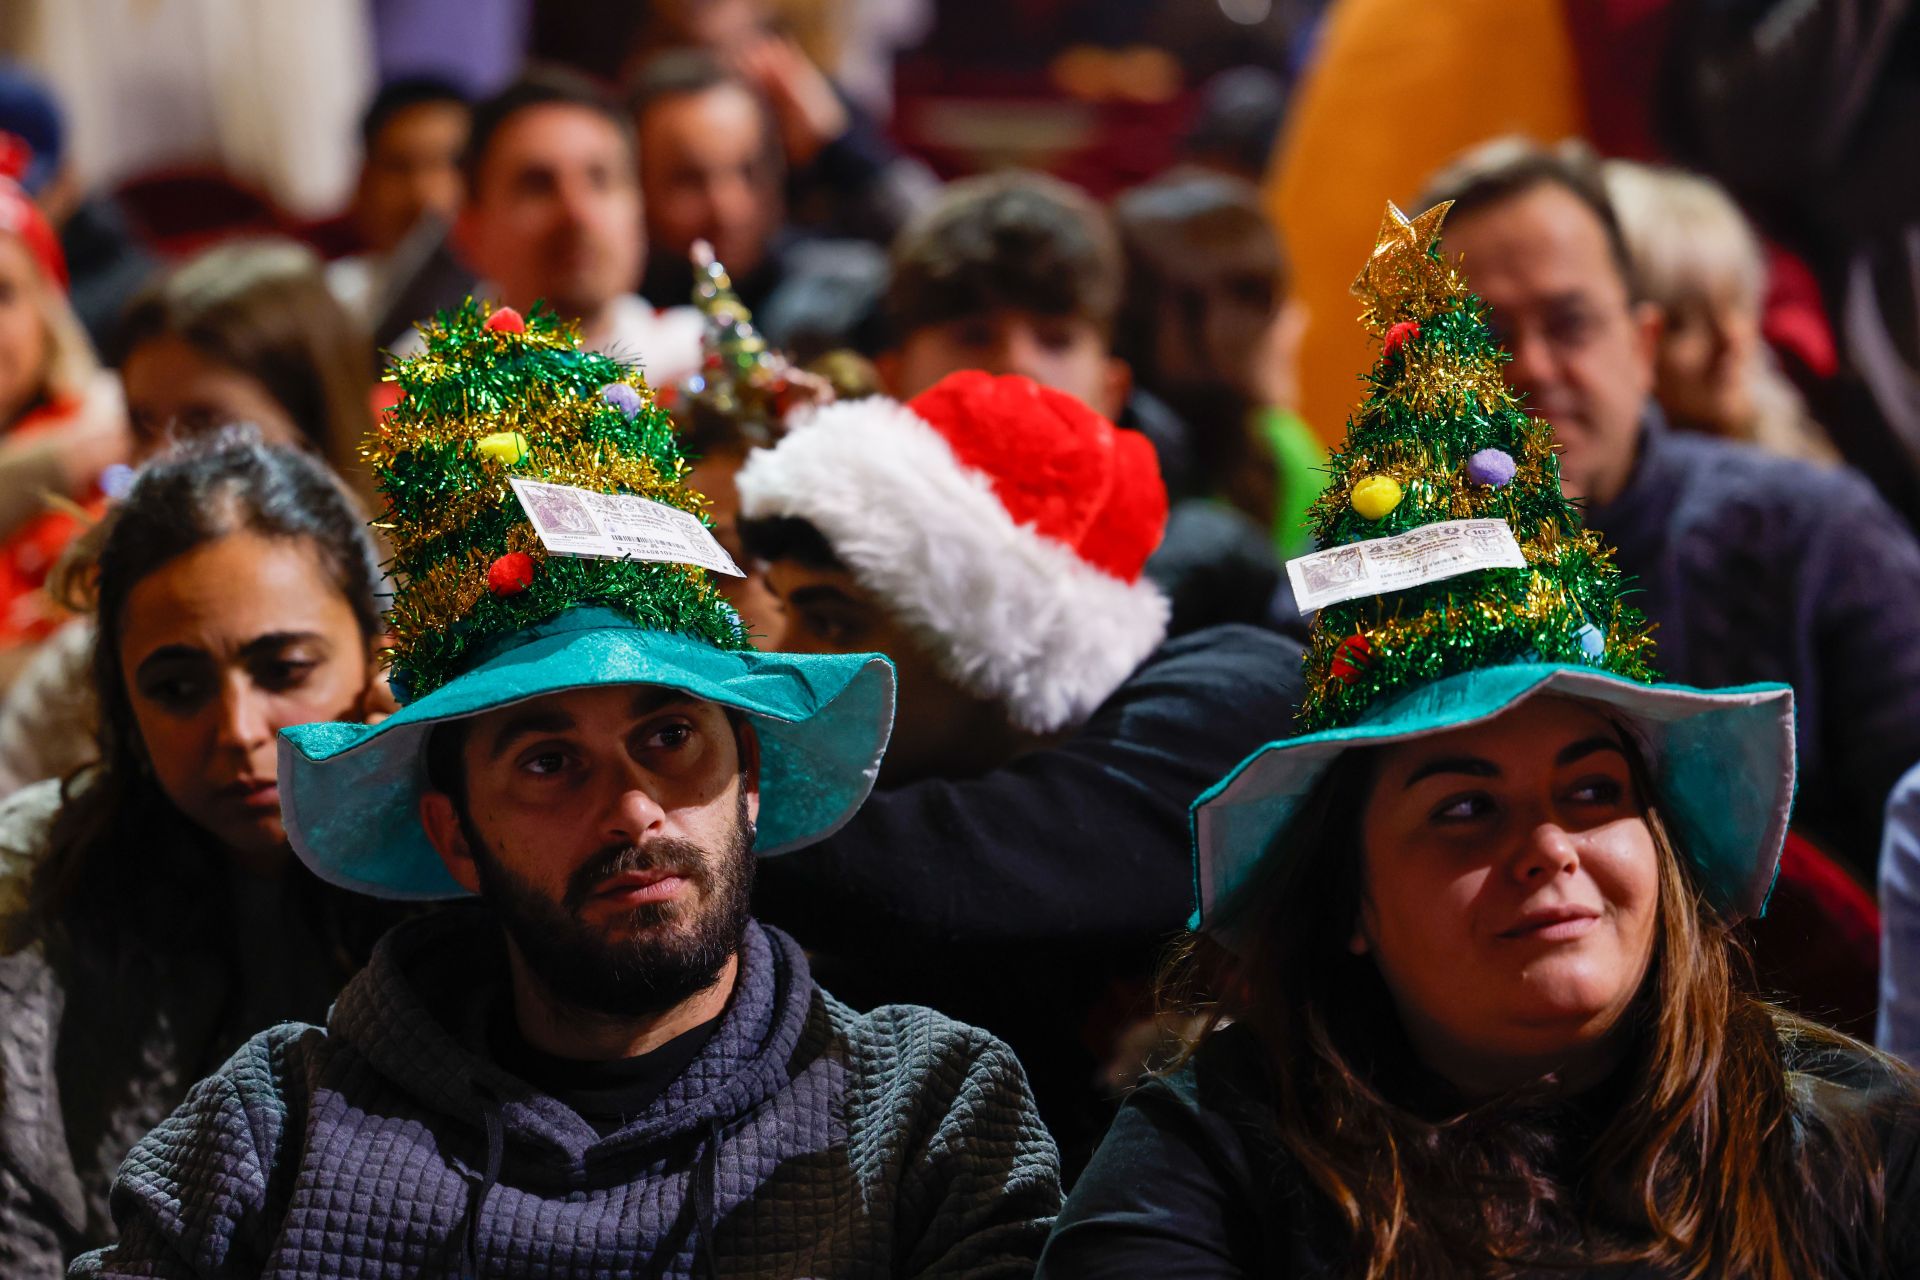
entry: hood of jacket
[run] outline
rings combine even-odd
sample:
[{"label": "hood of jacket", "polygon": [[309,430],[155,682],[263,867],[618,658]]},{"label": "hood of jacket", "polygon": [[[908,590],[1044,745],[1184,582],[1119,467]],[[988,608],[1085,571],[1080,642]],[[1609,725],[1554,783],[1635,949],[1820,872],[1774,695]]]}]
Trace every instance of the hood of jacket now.
[{"label": "hood of jacket", "polygon": [[804,954],[787,936],[750,921],[740,949],[735,989],[713,1035],[689,1067],[625,1127],[603,1137],[574,1110],[496,1065],[487,1049],[486,1018],[503,1004],[509,978],[501,928],[483,907],[463,904],[396,927],[379,944],[366,968],[346,987],[329,1016],[328,1031],[365,1064],[423,1107],[459,1125],[488,1133],[516,1178],[529,1182],[600,1185],[622,1180],[671,1145],[705,1143],[785,1086],[815,991]]}]

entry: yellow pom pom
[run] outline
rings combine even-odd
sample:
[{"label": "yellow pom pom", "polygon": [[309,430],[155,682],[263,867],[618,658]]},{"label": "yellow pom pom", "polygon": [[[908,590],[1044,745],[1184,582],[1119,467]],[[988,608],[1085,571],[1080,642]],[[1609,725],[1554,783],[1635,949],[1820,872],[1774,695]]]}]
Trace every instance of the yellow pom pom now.
[{"label": "yellow pom pom", "polygon": [[1352,489],[1350,501],[1355,511],[1369,520],[1379,520],[1396,508],[1404,496],[1401,486],[1393,478],[1383,475],[1373,475],[1360,480]]},{"label": "yellow pom pom", "polygon": [[528,456],[529,446],[525,436],[520,432],[507,431],[490,434],[480,439],[476,445],[478,453],[509,466],[515,465]]}]

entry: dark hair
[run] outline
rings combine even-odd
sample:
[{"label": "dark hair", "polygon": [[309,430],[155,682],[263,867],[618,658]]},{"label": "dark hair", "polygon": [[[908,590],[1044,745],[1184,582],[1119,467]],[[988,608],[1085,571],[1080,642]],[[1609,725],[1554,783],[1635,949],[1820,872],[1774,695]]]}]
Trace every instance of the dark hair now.
[{"label": "dark hair", "polygon": [[259,239],[218,245],[176,266],[136,296],[124,314],[118,332],[119,364],[141,345],[163,337],[176,338],[209,359],[258,381],[320,454],[339,470],[355,465],[358,445],[371,425],[369,394],[375,382],[370,341],[327,289],[320,262],[308,249],[289,240]]},{"label": "dark hair", "polygon": [[845,567],[828,539],[813,523],[801,517],[776,516],[741,520],[738,527],[742,545],[749,556],[770,562],[787,559],[820,570],[839,570]]},{"label": "dark hair", "polygon": [[1577,198],[1598,220],[1607,239],[1609,254],[1632,300],[1642,296],[1623,230],[1609,196],[1598,156],[1582,142],[1571,139],[1551,147],[1520,137],[1506,137],[1482,144],[1457,157],[1431,178],[1418,201],[1419,210],[1446,201],[1454,202],[1450,217],[1457,221],[1473,213],[1544,186],[1556,186]]},{"label": "dark hair", "polygon": [[432,104],[445,104],[467,109],[472,105],[471,95],[449,78],[429,73],[396,78],[385,83],[370,102],[361,119],[360,134],[364,152],[370,152],[387,124],[401,113],[414,107]]},{"label": "dark hair", "polygon": [[1119,303],[1122,269],[1120,249],[1105,211],[1077,189],[1057,179],[1031,172],[1011,172],[966,179],[948,185],[940,199],[906,226],[891,249],[892,277],[885,306],[897,342],[916,331],[1004,309],[1091,321],[1103,335],[1110,335]]},{"label": "dark hair", "polygon": [[[1905,1070],[1840,1034],[1770,1007],[1752,994],[1743,954],[1650,803],[1645,813],[1660,866],[1653,959],[1632,1028],[1635,1040],[1607,1092],[1619,1100],[1588,1140],[1537,1090],[1471,1107],[1422,1076],[1378,967],[1347,948],[1364,892],[1359,826],[1372,782],[1372,753],[1354,750],[1335,763],[1284,834],[1287,857],[1271,852],[1213,922],[1216,935],[1194,938],[1170,963],[1161,988],[1167,1002],[1204,1018],[1191,1052],[1230,1021],[1245,1025],[1262,1045],[1271,1086],[1270,1134],[1334,1211],[1347,1236],[1352,1276],[1518,1273],[1528,1268],[1639,1261],[1664,1274],[1778,1279],[1837,1273],[1833,1260],[1855,1248],[1871,1256],[1884,1229],[1884,1162],[1876,1153],[1870,1109],[1830,1120],[1798,1104],[1786,1054],[1848,1056],[1905,1083]],[[1652,796],[1643,758],[1630,733],[1624,737],[1640,795]]]},{"label": "dark hair", "polygon": [[643,63],[626,83],[625,99],[629,114],[636,122],[649,107],[665,99],[701,94],[722,87],[738,88],[759,103],[763,97],[754,85],[731,70],[708,50],[693,48],[677,48],[662,52]]},{"label": "dark hair", "polygon": [[1201,92],[1195,116],[1181,145],[1181,153],[1189,159],[1218,167],[1252,181],[1260,181],[1265,175],[1285,113],[1288,84],[1283,76],[1265,67],[1243,66],[1222,71],[1207,82]]},{"label": "dark hair", "polygon": [[625,143],[630,158],[638,159],[632,123],[613,98],[591,80],[565,69],[543,66],[530,69],[511,85],[474,105],[471,128],[461,163],[470,198],[478,189],[478,179],[495,136],[517,114],[536,107],[552,105],[571,106],[597,114],[614,127]]},{"label": "dark hair", "polygon": [[1114,221],[1126,259],[1126,290],[1115,331],[1114,353],[1129,364],[1137,384],[1165,401],[1189,427],[1205,491],[1224,498],[1265,527],[1272,523],[1277,496],[1275,460],[1253,417],[1257,404],[1253,376],[1259,341],[1273,323],[1287,291],[1287,268],[1279,236],[1267,219],[1252,184],[1226,174],[1180,168],[1124,194],[1114,205]]},{"label": "dark hair", "polygon": [[128,596],[149,575],[203,545],[242,532],[312,544],[369,643],[384,626],[375,594],[380,580],[374,552],[353,499],[321,463],[303,452],[263,444],[249,431],[229,430],[187,441],[141,469],[127,497],[110,511],[95,562],[92,591],[97,617],[90,681],[98,710],[98,761],[78,770],[62,784],[62,804],[52,826],[48,854],[32,877],[29,912],[39,927],[60,924],[92,932],[110,943],[119,933],[165,936],[165,922],[144,921],[143,894],[156,877],[175,872],[150,855],[162,834],[178,830],[183,821],[151,775],[120,662],[121,625]]}]

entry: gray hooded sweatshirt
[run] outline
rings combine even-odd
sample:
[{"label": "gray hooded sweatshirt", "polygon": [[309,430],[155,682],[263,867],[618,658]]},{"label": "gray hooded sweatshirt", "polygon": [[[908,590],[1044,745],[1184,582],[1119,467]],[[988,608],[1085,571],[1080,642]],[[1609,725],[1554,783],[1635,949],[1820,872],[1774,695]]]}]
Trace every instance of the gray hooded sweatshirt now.
[{"label": "gray hooded sweatshirt", "polygon": [[111,1194],[120,1243],[78,1260],[72,1275],[163,1277],[708,1277],[1029,1277],[1060,1200],[1056,1152],[1036,1113],[1020,1066],[1001,1042],[922,1007],[894,1006],[859,1015],[815,987],[800,949],[780,932],[750,925],[730,1005],[697,1057],[639,1116],[609,1135],[489,1060],[484,1025],[507,980],[497,926],[480,910],[458,908],[395,928],[335,1005],[326,1028],[287,1024],[256,1036],[132,1151]]}]

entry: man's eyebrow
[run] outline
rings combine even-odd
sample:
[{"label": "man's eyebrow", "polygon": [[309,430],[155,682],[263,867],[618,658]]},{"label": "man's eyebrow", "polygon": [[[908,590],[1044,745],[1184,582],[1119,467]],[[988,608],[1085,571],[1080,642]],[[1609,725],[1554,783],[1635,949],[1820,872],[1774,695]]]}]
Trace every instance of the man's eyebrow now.
[{"label": "man's eyebrow", "polygon": [[1442,774],[1457,773],[1475,777],[1487,778],[1500,776],[1501,770],[1492,762],[1483,758],[1470,756],[1439,757],[1424,764],[1414,771],[1403,786],[1403,791],[1429,777]]},{"label": "man's eyebrow", "polygon": [[629,714],[636,719],[642,718],[675,704],[700,702],[700,698],[681,690],[664,686],[642,686],[630,705]]},{"label": "man's eyebrow", "polygon": [[1565,766],[1576,762],[1598,752],[1610,750],[1624,757],[1626,753],[1624,747],[1618,739],[1603,735],[1598,735],[1573,744],[1559,752],[1555,759],[1556,766]]},{"label": "man's eyebrow", "polygon": [[518,740],[529,735],[565,732],[575,727],[575,720],[565,712],[551,708],[532,708],[508,717],[491,736],[487,752],[488,758],[496,759]]}]

